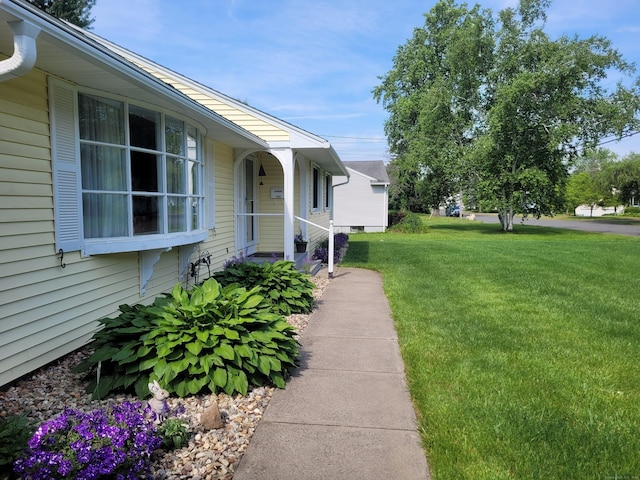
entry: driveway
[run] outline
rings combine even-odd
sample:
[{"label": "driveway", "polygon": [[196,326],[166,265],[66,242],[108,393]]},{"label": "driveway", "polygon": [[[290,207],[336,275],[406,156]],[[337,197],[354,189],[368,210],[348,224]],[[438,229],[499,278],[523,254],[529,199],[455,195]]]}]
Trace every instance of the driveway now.
[{"label": "driveway", "polygon": [[[562,220],[546,217],[537,218],[529,217],[524,222],[525,225],[560,228],[605,233],[609,233],[633,236],[640,236],[640,222],[632,224],[623,224],[613,221],[609,222],[600,219],[596,220],[582,217],[577,218],[574,220]],[[497,214],[476,214],[476,220],[485,223],[499,223]],[[523,219],[519,216],[514,217],[514,229],[518,226]]]}]

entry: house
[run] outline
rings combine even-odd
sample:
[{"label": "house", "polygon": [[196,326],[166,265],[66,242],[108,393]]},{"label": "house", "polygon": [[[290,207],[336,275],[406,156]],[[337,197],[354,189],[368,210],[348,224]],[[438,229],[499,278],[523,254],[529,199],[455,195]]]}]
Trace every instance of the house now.
[{"label": "house", "polygon": [[345,177],[334,176],[334,231],[345,233],[354,232],[384,232],[388,225],[388,198],[389,178],[383,161],[352,161],[343,163],[351,175],[348,182]]},{"label": "house", "polygon": [[581,205],[575,208],[574,212],[576,216],[596,217],[600,217],[606,215],[618,215],[624,213],[624,206],[620,205],[616,207],[608,206],[608,207],[584,205]]},{"label": "house", "polygon": [[215,272],[233,255],[277,253],[294,259],[293,235],[301,230],[312,243],[327,235],[332,213],[331,177],[349,174],[329,142],[178,76],[164,78],[165,71],[152,64],[141,66],[115,50],[115,46],[44,13],[24,0],[0,0],[0,387],[86,344],[98,326],[97,319],[116,314],[119,304],[149,303],[179,282],[192,282],[202,267]]}]

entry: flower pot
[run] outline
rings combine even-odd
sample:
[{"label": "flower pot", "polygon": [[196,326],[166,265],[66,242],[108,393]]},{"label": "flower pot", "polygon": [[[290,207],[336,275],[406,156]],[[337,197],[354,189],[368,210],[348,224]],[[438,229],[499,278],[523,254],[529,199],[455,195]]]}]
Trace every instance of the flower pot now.
[{"label": "flower pot", "polygon": [[302,242],[300,243],[296,243],[295,245],[296,249],[296,253],[304,253],[306,250],[307,246],[307,242]]}]

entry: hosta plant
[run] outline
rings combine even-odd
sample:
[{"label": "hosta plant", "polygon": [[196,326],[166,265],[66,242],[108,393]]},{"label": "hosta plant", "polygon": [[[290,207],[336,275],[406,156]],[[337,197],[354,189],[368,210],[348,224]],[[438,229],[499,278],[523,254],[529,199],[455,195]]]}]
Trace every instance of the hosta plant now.
[{"label": "hosta plant", "polygon": [[101,399],[113,391],[133,389],[141,399],[150,394],[148,388],[149,376],[140,372],[139,363],[145,360],[150,361],[154,358],[154,353],[150,347],[144,345],[143,336],[157,327],[155,322],[158,318],[158,313],[169,300],[164,297],[158,297],[152,306],[142,305],[120,305],[119,309],[121,313],[116,318],[105,318],[100,320],[101,328],[93,336],[91,346],[94,352],[72,370],[76,373],[89,372],[89,380],[86,390],[93,395],[93,399]]},{"label": "hosta plant", "polygon": [[38,480],[65,479],[90,479],[107,478],[130,479],[146,478],[150,472],[150,458],[153,451],[160,446],[162,440],[157,434],[150,418],[142,408],[140,403],[125,403],[111,406],[106,410],[98,410],[88,413],[66,408],[61,415],[40,425],[28,442],[28,449],[14,463],[15,472],[25,479]]},{"label": "hosta plant", "polygon": [[228,263],[223,270],[214,274],[214,278],[224,285],[236,283],[248,288],[260,287],[262,293],[272,305],[276,312],[286,315],[294,313],[309,313],[315,305],[313,294],[314,285],[309,279],[309,275],[297,270],[293,261],[279,260],[272,262],[252,262],[241,259],[237,261]]},{"label": "hosta plant", "polygon": [[249,386],[271,384],[283,389],[299,353],[293,329],[280,314],[273,312],[271,305],[260,292],[260,288],[247,289],[234,284],[223,287],[213,278],[188,291],[177,284],[167,298],[158,300],[151,306],[128,309],[115,319],[103,319],[104,330],[96,334],[96,349],[93,355],[78,366],[75,371],[91,371],[95,378],[88,388],[98,399],[115,389],[134,389],[140,398],[148,395],[148,382],[156,379],[163,387],[181,397],[206,392],[234,394],[246,394]]}]

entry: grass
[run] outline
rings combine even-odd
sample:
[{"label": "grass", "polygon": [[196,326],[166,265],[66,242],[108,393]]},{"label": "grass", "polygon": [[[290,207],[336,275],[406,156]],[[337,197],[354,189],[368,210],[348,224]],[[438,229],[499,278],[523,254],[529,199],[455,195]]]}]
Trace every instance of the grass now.
[{"label": "grass", "polygon": [[431,219],[428,234],[353,234],[344,264],[380,270],[396,326],[410,390],[418,414],[421,434],[434,480],[469,479],[588,479],[640,478],[640,316],[638,311],[640,259],[640,240],[636,238],[517,225],[514,234],[499,233],[499,226],[449,219]]}]

